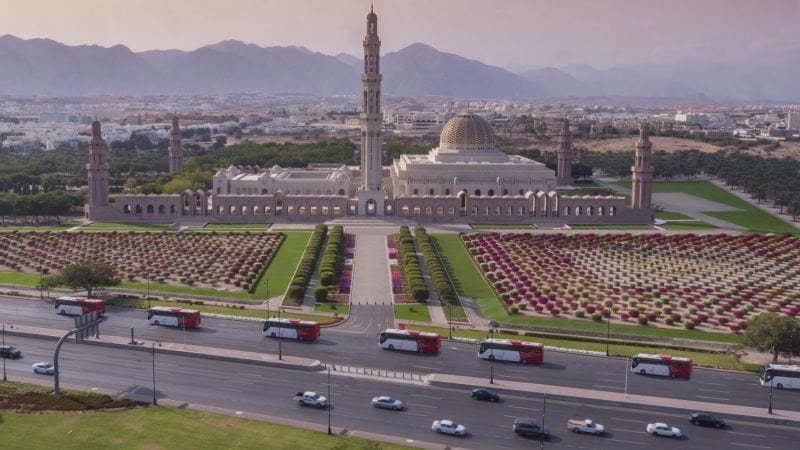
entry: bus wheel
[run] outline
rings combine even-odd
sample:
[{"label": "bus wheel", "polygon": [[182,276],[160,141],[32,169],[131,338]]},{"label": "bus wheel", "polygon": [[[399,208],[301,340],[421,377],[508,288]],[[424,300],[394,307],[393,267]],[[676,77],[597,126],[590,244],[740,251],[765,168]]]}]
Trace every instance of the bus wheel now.
[{"label": "bus wheel", "polygon": [[389,350],[394,350],[394,346],[390,344],[388,347]]},{"label": "bus wheel", "polygon": [[646,375],[646,371],[645,369],[641,369],[639,372],[640,375]]},{"label": "bus wheel", "polygon": [[776,386],[778,390],[779,388],[779,390],[784,388],[783,384],[781,383],[777,383]]},{"label": "bus wheel", "polygon": [[299,335],[298,335],[297,339],[298,341],[302,341],[304,340],[303,336]]},{"label": "bus wheel", "polygon": [[528,360],[524,358],[521,361],[522,364],[528,364]]},{"label": "bus wheel", "polygon": [[491,361],[494,361],[495,360],[495,356],[493,355],[489,355],[488,359]]},{"label": "bus wheel", "polygon": [[59,313],[59,314],[63,316],[66,315],[66,311],[62,309]]},{"label": "bus wheel", "polygon": [[271,335],[272,338],[275,338],[276,337],[276,333],[272,332]]}]

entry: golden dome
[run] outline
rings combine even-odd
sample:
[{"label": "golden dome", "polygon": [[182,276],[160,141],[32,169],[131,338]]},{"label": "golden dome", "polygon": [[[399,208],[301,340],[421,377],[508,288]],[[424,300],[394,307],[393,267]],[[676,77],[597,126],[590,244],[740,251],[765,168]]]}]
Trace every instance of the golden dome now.
[{"label": "golden dome", "polygon": [[487,151],[495,151],[495,139],[493,130],[490,124],[480,116],[470,112],[464,112],[456,116],[447,122],[442,131],[440,137],[440,148],[445,150]]}]

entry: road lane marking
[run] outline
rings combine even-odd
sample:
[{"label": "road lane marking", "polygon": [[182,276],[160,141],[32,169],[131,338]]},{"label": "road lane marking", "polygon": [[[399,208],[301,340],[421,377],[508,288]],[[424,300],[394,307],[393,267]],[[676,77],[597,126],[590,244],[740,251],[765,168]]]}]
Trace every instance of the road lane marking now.
[{"label": "road lane marking", "polygon": [[623,387],[615,386],[599,385],[595,385],[597,384],[591,386],[595,387],[609,389],[613,389],[622,390],[625,388]]},{"label": "road lane marking", "polygon": [[217,389],[234,392],[239,392],[239,393],[243,392],[241,390],[228,388],[222,387],[217,387]]},{"label": "road lane marking", "polygon": [[428,370],[439,370],[439,368],[437,367],[419,366],[412,366],[410,367],[416,368]]},{"label": "road lane marking", "polygon": [[623,432],[627,432],[641,434],[648,434],[644,431],[631,430],[627,429],[611,428],[611,430]]},{"label": "road lane marking", "polygon": [[763,438],[767,438],[769,436],[759,434],[749,433],[740,432],[728,431],[729,434],[741,435],[755,437]]},{"label": "road lane marking", "polygon": [[640,423],[645,424],[650,423],[646,421],[627,419],[621,418],[613,418],[612,416],[611,420],[621,421],[626,422]]},{"label": "road lane marking", "polygon": [[615,383],[624,383],[624,380],[614,379],[598,379],[598,381],[610,382]]},{"label": "road lane marking", "polygon": [[744,447],[767,449],[773,448],[771,447],[752,444],[740,443],[734,442],[729,443],[733,445]]},{"label": "road lane marking", "polygon": [[412,406],[428,408],[438,408],[438,406],[428,405],[412,403],[407,403],[407,405]]},{"label": "road lane marking", "polygon": [[618,439],[611,438],[608,440],[623,443],[625,443],[641,445],[649,446],[651,444],[642,442],[635,441],[631,441]]},{"label": "road lane marking", "polygon": [[698,391],[708,392],[725,393],[730,393],[730,391],[724,390],[709,389],[699,388]]},{"label": "road lane marking", "polygon": [[456,347],[450,347],[450,349],[458,351],[473,351],[470,349],[464,349]]},{"label": "road lane marking", "polygon": [[703,396],[697,395],[696,397],[698,398],[714,400],[723,401],[730,401],[730,399],[726,398],[715,397],[707,396]]},{"label": "road lane marking", "polygon": [[518,409],[534,411],[539,411],[539,409],[535,408],[528,407],[514,406],[508,406],[508,408]]},{"label": "road lane marking", "polygon": [[727,386],[727,384],[723,383],[705,382],[698,382],[698,384],[708,385],[721,386]]},{"label": "road lane marking", "polygon": [[410,412],[405,412],[402,414],[407,415],[423,417],[430,417],[430,416],[426,414],[422,414]]},{"label": "road lane marking", "polygon": [[528,378],[526,377],[513,376],[507,375],[501,375],[497,377],[499,378],[501,376],[504,378],[518,379],[525,380]]},{"label": "road lane marking", "polygon": [[418,394],[411,394],[412,397],[428,398],[430,399],[439,400],[443,400],[443,398],[441,397],[430,396],[426,395]]}]

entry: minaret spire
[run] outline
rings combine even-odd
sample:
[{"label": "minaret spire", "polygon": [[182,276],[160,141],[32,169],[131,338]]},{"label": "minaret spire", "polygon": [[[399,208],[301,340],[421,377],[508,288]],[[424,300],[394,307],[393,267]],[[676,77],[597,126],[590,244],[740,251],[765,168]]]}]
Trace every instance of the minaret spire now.
[{"label": "minaret spire", "polygon": [[562,128],[560,132],[560,137],[559,146],[557,154],[557,172],[556,177],[558,185],[571,185],[573,181],[572,174],[572,159],[571,138],[569,126],[569,120],[565,117],[562,122]]},{"label": "minaret spire", "polygon": [[361,168],[361,190],[368,191],[381,191],[381,174],[382,148],[381,130],[382,122],[380,102],[380,93],[382,77],[380,73],[380,42],[377,31],[377,16],[371,6],[371,10],[367,17],[367,33],[363,42],[364,52],[364,71],[362,75],[363,105],[363,112],[361,116],[361,152],[360,156]]},{"label": "minaret spire", "polygon": [[652,144],[649,139],[649,127],[647,121],[643,120],[640,124],[640,134],[636,146],[634,166],[631,168],[632,172],[632,208],[639,209],[652,209],[652,179],[653,175],[652,156]]},{"label": "minaret spire", "polygon": [[95,120],[92,124],[92,136],[89,143],[89,161],[86,165],[88,182],[88,205],[89,219],[93,216],[92,212],[93,208],[108,206],[108,175],[109,165],[107,164],[106,157],[107,146],[102,137],[101,125],[99,121]]},{"label": "minaret spire", "polygon": [[170,137],[170,143],[168,149],[169,171],[173,173],[181,171],[183,167],[183,151],[181,137],[181,132],[179,126],[179,120],[177,115],[173,115],[172,126]]}]

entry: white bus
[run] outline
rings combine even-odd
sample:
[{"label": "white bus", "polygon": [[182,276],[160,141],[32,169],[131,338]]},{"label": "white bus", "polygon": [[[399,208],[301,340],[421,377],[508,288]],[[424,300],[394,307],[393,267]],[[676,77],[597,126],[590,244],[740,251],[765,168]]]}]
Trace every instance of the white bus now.
[{"label": "white bus", "polygon": [[54,306],[56,313],[62,315],[79,315],[86,314],[93,311],[97,311],[100,316],[104,315],[105,311],[105,301],[100,299],[91,299],[83,297],[75,297],[64,296],[56,298]]},{"label": "white bus", "polygon": [[188,328],[195,328],[201,323],[201,316],[200,312],[196,310],[177,308],[173,308],[157,306],[149,309],[147,313],[148,322],[152,325],[161,325],[174,326]]},{"label": "white bus", "polygon": [[800,389],[800,365],[786,365],[770,364],[762,367],[760,377],[760,382],[762,386],[771,385],[778,389]]},{"label": "white bus", "polygon": [[543,364],[544,345],[539,343],[515,340],[501,339],[485,339],[480,342],[479,347],[478,357],[482,359],[518,362],[524,364]]},{"label": "white bus", "polygon": [[441,345],[441,336],[435,333],[423,332],[415,330],[387,329],[378,334],[379,341],[378,344],[380,348],[390,350],[397,350],[410,351],[424,353],[434,353],[439,352]]},{"label": "white bus", "polygon": [[642,375],[650,375],[667,376],[673,378],[681,378],[690,379],[692,370],[692,359],[683,357],[674,357],[670,355],[644,354],[637,354],[631,360],[631,364],[630,371]]}]

